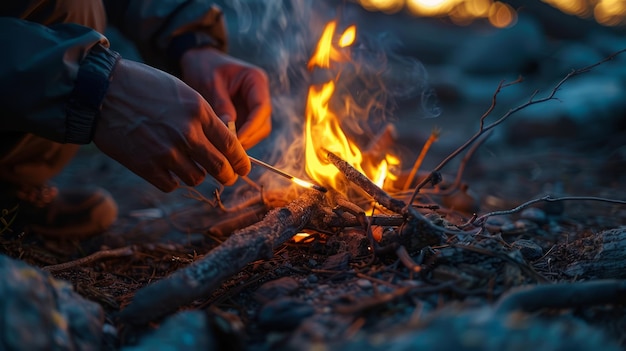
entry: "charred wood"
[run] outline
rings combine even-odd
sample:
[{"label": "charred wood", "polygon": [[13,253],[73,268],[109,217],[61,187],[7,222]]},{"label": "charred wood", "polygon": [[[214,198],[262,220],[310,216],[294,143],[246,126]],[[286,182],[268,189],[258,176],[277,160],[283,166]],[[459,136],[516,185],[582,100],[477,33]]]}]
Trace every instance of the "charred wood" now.
[{"label": "charred wood", "polygon": [[567,275],[573,277],[575,276],[587,278],[626,278],[626,227],[621,227],[604,231],[596,235],[592,248],[598,248],[593,257],[585,259],[581,259],[568,265],[564,272]]},{"label": "charred wood", "polygon": [[275,248],[288,240],[306,226],[322,200],[323,194],[313,190],[305,193],[299,198],[291,202],[285,207],[271,210],[262,221],[237,231],[223,243],[201,259],[163,279],[138,291],[135,295],[133,301],[121,312],[120,316],[123,321],[131,325],[144,325],[173,312],[183,306],[208,295],[225,280],[238,272],[248,264],[258,259],[271,258]]}]

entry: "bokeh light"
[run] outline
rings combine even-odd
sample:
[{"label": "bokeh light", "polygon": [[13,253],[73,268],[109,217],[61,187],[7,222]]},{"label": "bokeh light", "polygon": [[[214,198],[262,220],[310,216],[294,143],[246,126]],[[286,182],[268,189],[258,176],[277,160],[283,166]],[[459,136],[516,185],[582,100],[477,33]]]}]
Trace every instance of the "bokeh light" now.
[{"label": "bokeh light", "polygon": [[[478,19],[486,19],[494,26],[500,28],[508,27],[516,23],[517,14],[514,8],[504,2],[491,0],[354,0],[369,11],[381,11],[387,13],[395,13],[404,9],[413,15],[421,17],[446,17],[456,24],[467,25]],[[598,23],[608,26],[626,25],[626,0],[540,0],[566,13],[585,18],[594,17]]]}]

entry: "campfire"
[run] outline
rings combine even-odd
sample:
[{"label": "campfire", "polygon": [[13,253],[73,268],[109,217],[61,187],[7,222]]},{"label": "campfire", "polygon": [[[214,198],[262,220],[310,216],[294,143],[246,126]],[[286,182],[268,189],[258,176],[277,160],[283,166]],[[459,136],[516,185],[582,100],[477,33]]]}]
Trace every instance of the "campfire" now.
[{"label": "campfire", "polygon": [[[396,166],[398,162],[398,158],[391,154],[376,155],[366,159],[360,148],[343,130],[341,118],[338,111],[333,111],[330,102],[336,92],[336,80],[341,78],[341,68],[327,81],[316,83],[309,88],[306,104],[306,118],[304,134],[305,142],[305,161],[306,173],[313,179],[336,190],[345,190],[345,184],[341,184],[341,173],[339,169],[327,160],[325,153],[331,152],[374,181],[378,186],[382,187],[387,177],[392,176],[389,172],[389,164]],[[308,68],[311,72],[317,69],[332,72],[342,63],[351,59],[349,48],[356,39],[356,27],[352,24],[341,33],[337,33],[337,21],[331,21],[325,27],[315,50],[308,64]],[[377,166],[372,162],[373,158],[383,159]]]},{"label": "campfire", "polygon": [[[304,189],[287,206],[270,211],[262,221],[234,232],[228,239],[204,259],[137,293],[134,301],[121,313],[129,323],[145,323],[165,313],[210,291],[223,280],[252,261],[265,257],[271,257],[275,248],[288,240],[299,242],[307,239],[311,232],[340,232],[344,228],[363,226],[363,235],[370,240],[369,248],[371,252],[381,248],[378,242],[383,242],[383,225],[398,226],[406,224],[409,232],[415,232],[414,226],[423,226],[430,232],[415,242],[419,247],[408,247],[411,252],[429,244],[442,245],[445,229],[435,225],[413,206],[406,205],[410,193],[396,194],[407,199],[391,197],[386,190],[398,190],[392,185],[399,177],[391,171],[401,169],[400,158],[384,147],[394,141],[387,136],[382,145],[370,145],[367,153],[343,127],[346,123],[342,119],[353,114],[346,112],[351,102],[350,98],[342,99],[342,92],[337,89],[344,77],[344,64],[354,64],[350,48],[357,40],[357,28],[353,24],[340,31],[338,21],[332,20],[326,24],[306,67],[312,75],[321,78],[313,81],[308,90],[303,134],[305,155],[303,167],[313,183],[291,175],[252,157],[253,163],[291,180],[296,188]],[[391,246],[413,272],[419,272],[422,268],[410,258],[406,247],[397,240],[408,242],[413,240],[406,235],[400,235]],[[438,175],[422,175],[434,185],[438,183]],[[366,216],[365,212],[374,210],[379,208],[380,216]],[[162,303],[167,300],[176,300],[176,306]],[[411,224],[405,223],[406,215],[412,218]],[[381,134],[388,134],[390,129],[386,127]],[[380,143],[380,135],[371,138]],[[152,309],[155,303],[164,309]],[[422,153],[415,166],[424,158]],[[185,293],[180,296],[181,284]],[[410,184],[412,179],[403,178]],[[207,269],[213,273],[205,275]],[[418,174],[414,170],[410,176]],[[431,205],[424,208],[436,208]]]},{"label": "campfire", "polygon": [[[584,201],[607,206],[606,212],[617,213],[625,201],[586,196],[542,196],[486,213],[463,174],[492,131],[519,110],[554,99],[565,82],[615,58],[618,52],[595,64],[569,72],[545,96],[534,92],[527,101],[497,117],[492,116],[499,92],[522,81],[500,82],[484,115],[476,117],[476,132],[428,170],[423,164],[442,135],[439,129],[422,130],[422,147],[408,150],[397,144],[395,126],[391,121],[383,85],[369,85],[368,76],[381,73],[362,67],[367,45],[356,25],[338,18],[323,23],[301,70],[307,74],[305,92],[288,98],[302,105],[296,114],[300,120],[290,146],[278,142],[271,151],[251,158],[254,172],[239,182],[230,203],[222,203],[223,193],[205,194],[189,188],[197,213],[212,218],[209,226],[189,228],[180,226],[175,212],[163,220],[190,236],[184,244],[152,243],[129,244],[117,238],[118,245],[69,262],[38,261],[45,271],[72,282],[79,293],[107,308],[105,326],[100,309],[93,309],[94,339],[109,337],[114,345],[130,345],[146,331],[156,331],[156,342],[198,339],[206,335],[215,336],[214,349],[246,349],[243,336],[254,334],[257,349],[339,349],[347,347],[370,349],[436,349],[545,347],[547,341],[564,348],[614,345],[581,320],[593,314],[623,322],[626,233],[617,215],[589,226],[539,204],[556,205]],[[392,12],[408,6],[414,14],[429,16],[450,15],[456,24],[486,17],[493,26],[506,27],[516,20],[514,8],[497,1],[396,1],[360,0],[365,8]],[[34,262],[20,240],[0,244]],[[194,329],[187,324],[195,319],[208,321]],[[494,178],[507,171],[493,167]],[[111,286],[123,287],[113,293]]]}]

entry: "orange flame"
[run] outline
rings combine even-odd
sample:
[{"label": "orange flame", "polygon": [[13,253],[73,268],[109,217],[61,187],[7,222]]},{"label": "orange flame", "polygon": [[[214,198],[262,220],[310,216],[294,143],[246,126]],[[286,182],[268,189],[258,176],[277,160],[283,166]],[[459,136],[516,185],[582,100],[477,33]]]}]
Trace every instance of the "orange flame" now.
[{"label": "orange flame", "polygon": [[[362,153],[358,146],[346,136],[341,127],[341,119],[329,108],[329,102],[336,90],[336,78],[323,83],[309,86],[306,109],[305,138],[305,168],[308,175],[317,182],[339,189],[339,172],[335,166],[327,162],[324,155],[317,154],[323,149],[332,152],[346,161],[359,171],[382,185],[388,173],[388,162],[383,160],[380,165],[367,171],[363,169],[364,162]],[[345,62],[351,59],[348,47],[353,44],[356,38],[356,26],[350,26],[339,36],[335,36],[337,21],[331,21],[326,26],[317,44],[316,49],[307,65],[309,70],[314,70],[315,68],[328,69],[335,63]]]}]

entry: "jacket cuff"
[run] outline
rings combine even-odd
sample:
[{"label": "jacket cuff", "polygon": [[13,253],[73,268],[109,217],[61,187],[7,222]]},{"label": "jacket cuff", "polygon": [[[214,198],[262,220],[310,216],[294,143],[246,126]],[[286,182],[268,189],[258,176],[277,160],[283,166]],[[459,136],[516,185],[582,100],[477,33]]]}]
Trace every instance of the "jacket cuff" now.
[{"label": "jacket cuff", "polygon": [[111,50],[100,44],[96,44],[90,51],[88,55],[81,61],[80,66],[73,90],[67,106],[66,131],[65,142],[75,144],[87,144],[92,141],[103,100],[108,88],[111,74],[116,64],[121,57],[117,52]]}]

